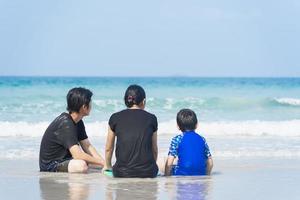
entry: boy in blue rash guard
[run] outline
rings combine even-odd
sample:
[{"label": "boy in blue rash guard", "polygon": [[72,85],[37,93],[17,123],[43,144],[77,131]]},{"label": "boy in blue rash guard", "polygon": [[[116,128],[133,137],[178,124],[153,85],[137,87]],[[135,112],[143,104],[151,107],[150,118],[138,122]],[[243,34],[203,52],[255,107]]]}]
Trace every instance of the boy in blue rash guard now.
[{"label": "boy in blue rash guard", "polygon": [[[183,175],[189,176],[198,175],[210,175],[213,165],[213,163],[210,151],[205,139],[201,136],[195,132],[198,124],[196,114],[192,110],[188,109],[183,109],[178,112],[177,117],[177,124],[182,133],[176,136],[172,139],[171,144],[169,149],[168,158],[165,167],[165,176],[176,175],[176,176]],[[173,165],[173,161],[178,157],[178,161],[177,165]]]}]

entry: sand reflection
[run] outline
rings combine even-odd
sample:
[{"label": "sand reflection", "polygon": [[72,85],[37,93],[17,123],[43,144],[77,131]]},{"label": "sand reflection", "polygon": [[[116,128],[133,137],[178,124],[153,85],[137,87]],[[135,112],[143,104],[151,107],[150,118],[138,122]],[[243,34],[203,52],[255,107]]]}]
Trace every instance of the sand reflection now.
[{"label": "sand reflection", "polygon": [[154,179],[143,180],[141,179],[120,179],[116,180],[116,179],[106,184],[106,199],[109,200],[124,200],[133,199],[133,200],[138,199],[151,200],[155,200],[159,198],[157,198],[158,190],[158,185],[156,180]]},{"label": "sand reflection", "polygon": [[81,182],[82,178],[82,175],[70,174],[70,175],[59,177],[60,178],[54,177],[40,177],[39,181],[40,189],[40,193],[41,199],[48,200],[66,199],[67,200],[85,200],[89,198],[89,184],[88,184]]},{"label": "sand reflection", "polygon": [[211,180],[210,178],[202,177],[174,177],[170,178],[167,178],[167,180],[165,184],[165,188],[168,192],[168,199],[187,200],[185,199],[202,200],[206,200],[210,199],[211,189]]}]

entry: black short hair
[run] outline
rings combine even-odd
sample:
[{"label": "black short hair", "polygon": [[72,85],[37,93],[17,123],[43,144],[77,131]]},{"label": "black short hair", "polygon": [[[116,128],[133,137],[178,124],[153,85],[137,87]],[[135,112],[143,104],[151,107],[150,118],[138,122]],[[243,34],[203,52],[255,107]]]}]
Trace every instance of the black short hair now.
[{"label": "black short hair", "polygon": [[145,91],[144,90],[141,86],[137,85],[130,85],[127,89],[125,93],[124,98],[125,105],[129,108],[133,106],[134,105],[139,105],[146,97]]},{"label": "black short hair", "polygon": [[189,130],[191,131],[196,129],[197,121],[198,123],[197,117],[194,111],[190,109],[181,109],[177,114],[177,124],[182,132],[189,131]]},{"label": "black short hair", "polygon": [[69,113],[76,112],[78,113],[80,109],[83,105],[85,105],[89,107],[89,103],[91,102],[91,98],[93,94],[90,90],[80,87],[76,87],[78,88],[73,88],[70,90],[69,91],[67,95],[67,111],[68,109]]}]

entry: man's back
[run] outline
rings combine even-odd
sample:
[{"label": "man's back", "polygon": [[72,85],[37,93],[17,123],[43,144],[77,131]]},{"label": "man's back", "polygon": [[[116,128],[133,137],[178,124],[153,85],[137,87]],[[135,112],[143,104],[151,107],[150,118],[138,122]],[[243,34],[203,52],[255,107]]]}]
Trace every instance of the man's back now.
[{"label": "man's back", "polygon": [[72,157],[69,151],[70,147],[76,144],[81,140],[87,138],[83,122],[81,121],[76,124],[73,121],[70,115],[66,113],[63,113],[55,119],[49,126],[45,132],[41,142],[39,162],[41,171],[48,171],[47,167],[51,162],[56,161],[60,162],[67,159],[71,159]]}]

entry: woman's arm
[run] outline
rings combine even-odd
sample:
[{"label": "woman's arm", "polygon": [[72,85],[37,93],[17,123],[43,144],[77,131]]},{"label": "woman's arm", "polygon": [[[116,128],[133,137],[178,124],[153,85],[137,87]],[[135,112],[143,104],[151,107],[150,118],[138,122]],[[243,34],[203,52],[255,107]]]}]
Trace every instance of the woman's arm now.
[{"label": "woman's arm", "polygon": [[157,161],[158,153],[157,138],[157,132],[154,132],[152,136],[152,149],[155,161]]},{"label": "woman's arm", "polygon": [[111,130],[110,126],[108,129],[108,133],[106,142],[105,153],[105,167],[106,169],[110,169],[112,168],[111,159],[112,161],[112,156],[114,149],[115,137],[115,133]]}]

